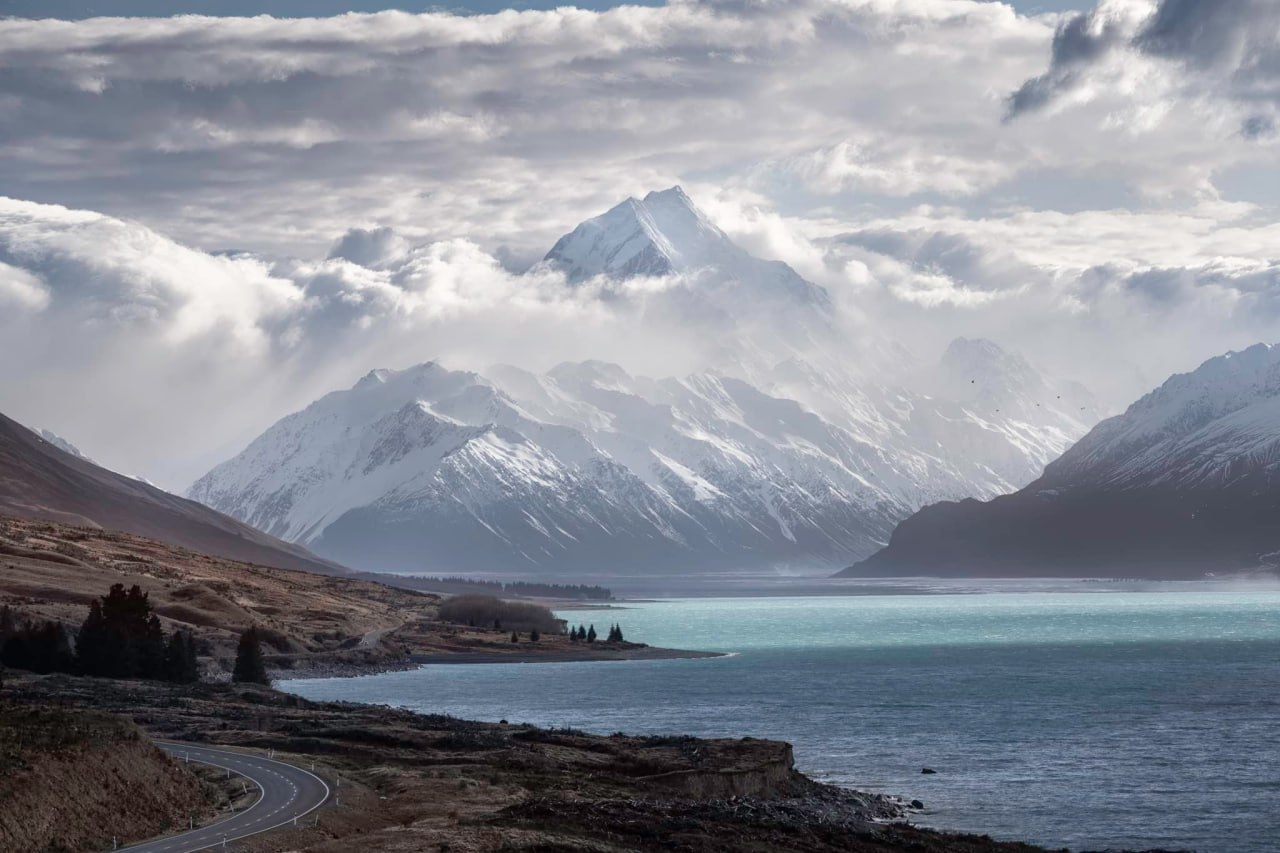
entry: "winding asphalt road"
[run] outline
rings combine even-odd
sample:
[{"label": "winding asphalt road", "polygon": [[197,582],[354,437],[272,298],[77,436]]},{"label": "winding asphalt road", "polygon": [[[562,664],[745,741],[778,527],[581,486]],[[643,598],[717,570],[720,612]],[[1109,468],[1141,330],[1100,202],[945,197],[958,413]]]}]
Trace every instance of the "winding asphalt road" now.
[{"label": "winding asphalt road", "polygon": [[259,799],[246,809],[205,827],[123,848],[131,853],[185,853],[222,848],[224,841],[228,843],[289,824],[320,807],[329,797],[330,787],[316,775],[287,763],[244,753],[184,743],[158,742],[158,746],[176,758],[226,769],[255,783],[260,789]]}]

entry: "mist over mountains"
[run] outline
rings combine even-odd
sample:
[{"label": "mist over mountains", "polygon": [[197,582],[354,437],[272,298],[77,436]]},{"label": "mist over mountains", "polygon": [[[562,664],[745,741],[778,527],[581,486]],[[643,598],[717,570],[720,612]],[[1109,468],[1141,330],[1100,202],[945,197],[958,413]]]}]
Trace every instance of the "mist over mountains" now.
[{"label": "mist over mountains", "polygon": [[[509,364],[468,372],[432,362],[401,370],[375,369],[348,390],[334,392],[272,426],[244,451],[197,481],[190,496],[258,528],[355,567],[403,571],[572,572],[647,571],[655,573],[774,567],[822,571],[875,552],[899,520],[929,501],[1009,492],[1030,481],[1097,419],[1095,404],[1084,388],[1043,376],[1022,359],[988,341],[957,339],[937,364],[920,365],[901,345],[869,335],[850,342],[825,289],[805,280],[786,264],[758,259],[736,245],[700,212],[678,187],[625,201],[560,238],[542,262],[592,298],[614,305],[640,300],[645,318],[668,316],[705,333],[714,357],[707,369],[672,377],[649,378],[605,361],[566,362],[544,373]],[[389,248],[384,237],[342,250],[375,265]]]},{"label": "mist over mountains", "polygon": [[845,575],[1086,576],[1199,577],[1205,574],[1276,568],[1280,560],[1280,400],[1280,347],[1262,344],[1212,359],[1190,373],[1175,375],[1119,415],[1103,421],[1044,470],[1043,476],[1018,492],[988,501],[968,500],[931,505],[900,524],[887,548],[846,571]]}]

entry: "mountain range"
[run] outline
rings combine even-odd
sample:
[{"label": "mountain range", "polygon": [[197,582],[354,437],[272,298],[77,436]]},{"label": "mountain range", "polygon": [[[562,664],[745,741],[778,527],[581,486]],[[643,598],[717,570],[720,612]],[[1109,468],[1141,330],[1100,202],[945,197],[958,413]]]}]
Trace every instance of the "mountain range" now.
[{"label": "mountain range", "polygon": [[722,360],[682,377],[646,378],[605,362],[564,363],[544,373],[500,364],[481,373],[453,370],[433,361],[403,370],[379,369],[276,423],[241,453],[195,482],[189,496],[255,527],[355,567],[371,570],[528,573],[638,571],[655,574],[774,567],[828,570],[877,551],[899,520],[932,500],[1006,493],[1030,481],[1097,419],[1094,404],[1085,389],[1046,377],[989,341],[957,339],[936,365],[921,366],[893,342],[864,339],[859,351],[876,350],[893,371],[869,370],[850,355],[829,293],[784,264],[751,256],[705,217],[678,187],[626,201],[561,237],[543,260],[575,286],[598,288],[601,299],[627,299],[639,280],[658,280],[661,286],[644,288],[647,309],[701,325],[722,345]]},{"label": "mountain range", "polygon": [[1277,567],[1280,558],[1280,346],[1258,345],[1209,360],[1192,372],[1175,376],[1118,415],[1103,422],[1046,468],[1043,475],[1021,491],[987,501],[943,502],[925,508],[898,526],[887,548],[842,573],[851,576],[918,575],[995,576],[1101,576],[1198,577],[1204,574]]}]

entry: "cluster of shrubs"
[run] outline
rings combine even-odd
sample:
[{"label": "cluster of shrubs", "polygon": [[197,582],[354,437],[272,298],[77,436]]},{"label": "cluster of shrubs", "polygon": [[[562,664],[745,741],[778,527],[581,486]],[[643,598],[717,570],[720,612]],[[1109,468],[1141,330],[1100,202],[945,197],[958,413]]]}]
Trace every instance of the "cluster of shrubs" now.
[{"label": "cluster of shrubs", "polygon": [[136,585],[127,590],[122,584],[114,584],[106,595],[92,602],[87,617],[75,637],[75,648],[63,626],[54,621],[18,623],[8,607],[0,608],[0,660],[5,666],[40,673],[59,672],[115,678],[135,678],[186,683],[198,680],[197,643],[189,631],[174,631],[166,636],[159,619],[153,612],[147,594]]},{"label": "cluster of shrubs", "polygon": [[509,602],[490,595],[469,594],[448,598],[440,605],[439,618],[443,621],[474,627],[491,627],[495,630],[509,630],[525,633],[536,631],[543,633],[557,633],[560,629],[560,623],[549,609],[543,606],[527,602]]},{"label": "cluster of shrubs", "polygon": [[[570,629],[569,636],[572,641],[582,641],[592,643],[597,641],[598,635],[593,624],[588,627],[580,625],[575,628]],[[622,630],[618,624],[611,626],[605,642],[623,642],[624,638]]]}]

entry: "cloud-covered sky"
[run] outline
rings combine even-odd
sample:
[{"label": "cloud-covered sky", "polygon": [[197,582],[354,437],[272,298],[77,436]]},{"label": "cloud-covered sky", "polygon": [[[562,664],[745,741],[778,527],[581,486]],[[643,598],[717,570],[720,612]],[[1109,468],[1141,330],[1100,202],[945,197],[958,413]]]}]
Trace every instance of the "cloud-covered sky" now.
[{"label": "cloud-covered sky", "polygon": [[[662,5],[466,14],[389,12],[308,18],[179,17],[0,20],[0,227],[0,411],[65,434],[105,463],[179,487],[281,415],[369,370],[437,357],[478,368],[489,359],[544,363],[598,354],[656,373],[697,364],[678,332],[629,325],[543,271],[525,272],[562,233],[627,196],[679,183],[734,239],[828,287],[850,314],[929,359],[957,334],[989,336],[1060,376],[1082,380],[1116,408],[1170,374],[1226,349],[1277,338],[1280,172],[1280,12],[1267,0],[1107,0],[1076,14],[1061,3],[1002,4],[964,0],[680,0]],[[365,265],[326,256],[354,228],[347,245],[386,255]],[[96,5],[97,10],[146,14],[145,1]]]}]

